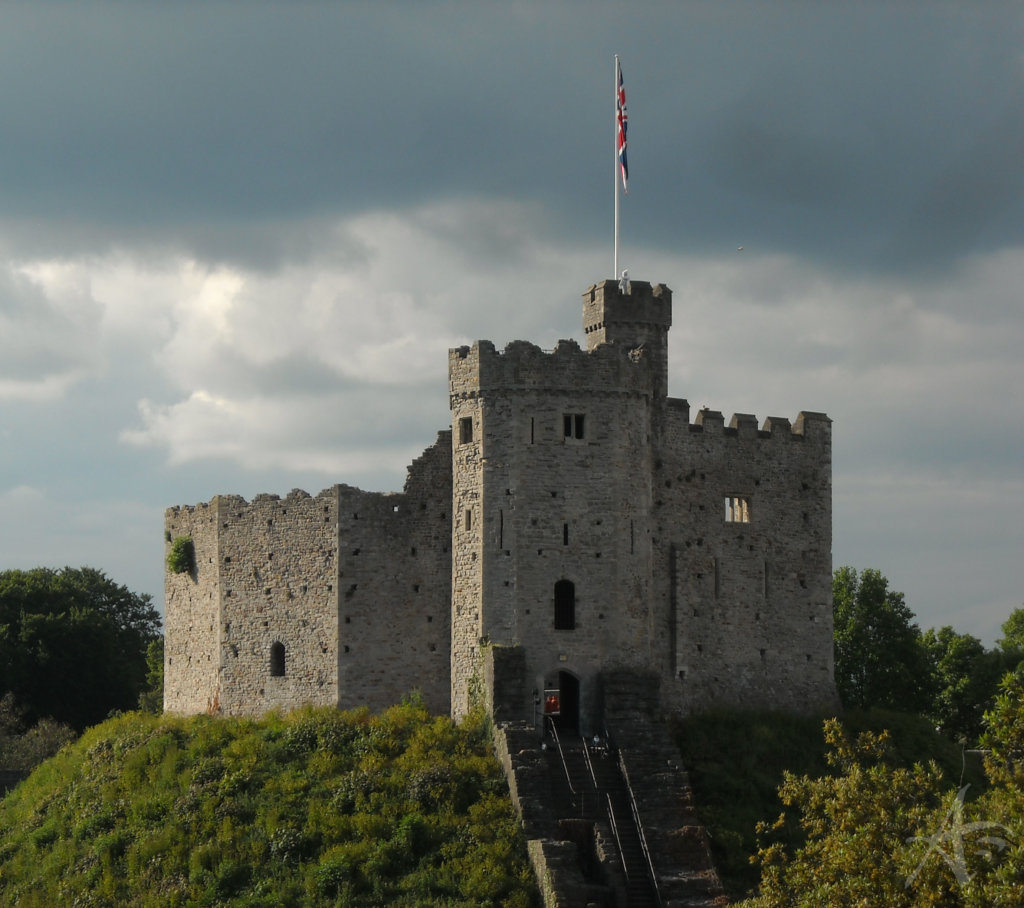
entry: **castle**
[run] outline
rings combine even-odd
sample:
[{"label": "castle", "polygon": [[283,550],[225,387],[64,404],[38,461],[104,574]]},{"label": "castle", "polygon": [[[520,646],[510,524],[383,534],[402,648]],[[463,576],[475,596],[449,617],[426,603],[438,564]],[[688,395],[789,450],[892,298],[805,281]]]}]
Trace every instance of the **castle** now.
[{"label": "castle", "polygon": [[735,414],[727,425],[720,412],[701,408],[692,419],[688,401],[668,396],[668,336],[673,298],[666,285],[604,281],[582,295],[586,349],[563,339],[551,353],[519,340],[500,351],[487,340],[449,351],[450,424],[409,468],[403,493],[382,494],[338,484],[316,495],[217,496],[207,504],[169,509],[165,516],[167,541],[188,536],[194,546],[193,570],[166,576],[165,710],[250,715],[307,704],[383,708],[416,688],[432,711],[462,715],[478,701],[503,718],[534,721],[547,710],[568,727],[590,732],[602,722],[602,676],[615,669],[655,676],[662,710],[685,714],[723,705],[808,712],[834,707],[831,593],[831,421],[823,413],[801,412],[795,421]]}]

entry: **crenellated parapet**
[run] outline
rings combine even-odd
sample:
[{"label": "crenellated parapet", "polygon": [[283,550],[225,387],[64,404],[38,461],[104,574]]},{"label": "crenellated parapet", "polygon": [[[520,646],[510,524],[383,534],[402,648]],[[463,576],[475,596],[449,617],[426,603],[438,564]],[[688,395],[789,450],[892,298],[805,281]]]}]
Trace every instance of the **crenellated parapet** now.
[{"label": "crenellated parapet", "polygon": [[[794,440],[810,439],[820,441],[830,437],[832,421],[826,414],[812,411],[800,411],[795,422],[783,417],[767,417],[759,429],[757,417],[751,414],[734,413],[726,426],[722,412],[703,407],[697,413],[693,422],[688,427],[690,432],[731,437],[784,438]],[[677,406],[674,411],[677,416],[684,408]],[[684,402],[686,415],[688,420],[689,407]]]},{"label": "crenellated parapet", "polygon": [[535,344],[515,340],[499,352],[490,341],[481,340],[472,345],[452,349],[449,353],[449,379],[452,402],[489,393],[542,392],[589,394],[629,394],[650,397],[654,394],[652,358],[647,351],[606,344],[589,351],[583,350],[575,340],[560,340],[552,351],[546,352]]}]

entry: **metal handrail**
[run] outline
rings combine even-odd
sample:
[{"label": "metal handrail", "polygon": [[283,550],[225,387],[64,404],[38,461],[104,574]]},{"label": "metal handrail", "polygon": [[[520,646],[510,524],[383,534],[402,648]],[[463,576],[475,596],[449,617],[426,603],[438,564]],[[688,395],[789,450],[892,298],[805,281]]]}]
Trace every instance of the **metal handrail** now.
[{"label": "metal handrail", "polygon": [[637,831],[642,851],[646,861],[648,873],[655,897],[656,902],[659,907],[663,905],[651,855],[646,839],[635,797],[621,753],[619,751],[618,760],[620,772],[624,781],[633,818]]},{"label": "metal handrail", "polygon": [[629,875],[629,870],[616,819],[612,799],[610,794],[606,794],[607,806],[609,821],[619,854],[620,859],[625,877],[628,883]]},{"label": "metal handrail", "polygon": [[579,794],[574,787],[557,730],[555,723],[549,719],[549,726],[553,735],[566,778],[569,789],[574,801],[577,801]]},{"label": "metal handrail", "polygon": [[600,791],[595,771],[591,760],[590,749],[584,736],[581,740],[582,740],[583,751],[586,764],[593,784],[596,791]]}]

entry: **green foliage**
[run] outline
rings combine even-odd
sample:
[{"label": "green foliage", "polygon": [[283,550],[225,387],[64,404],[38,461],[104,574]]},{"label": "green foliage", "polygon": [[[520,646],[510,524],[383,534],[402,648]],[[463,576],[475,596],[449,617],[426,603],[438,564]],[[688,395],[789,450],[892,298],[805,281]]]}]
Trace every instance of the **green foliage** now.
[{"label": "green foliage", "polygon": [[11,692],[31,723],[47,717],[80,731],[105,717],[113,710],[134,708],[145,683],[147,646],[158,634],[160,618],[147,594],[136,594],[108,579],[102,572],[90,568],[54,570],[39,568],[28,571],[12,570],[0,572],[0,692]]},{"label": "green foliage", "polygon": [[[951,783],[934,761],[905,766],[894,756],[888,734],[863,733],[854,740],[834,719],[824,723],[831,772],[817,777],[787,773],[778,793],[791,815],[760,827],[761,843],[757,858],[762,870],[758,895],[742,904],[743,908],[806,908],[821,906],[893,906],[897,908],[1019,908],[1024,887],[1024,789],[1024,676],[1012,673],[1003,682],[995,706],[986,715],[986,770],[992,785],[972,800],[967,796],[969,787]],[[776,835],[787,829],[787,821],[797,820],[805,836],[795,848]]]},{"label": "green foliage", "polygon": [[984,712],[993,702],[1001,676],[1004,672],[1005,660],[999,651],[987,651],[979,639],[967,634],[959,634],[948,625],[937,630],[928,629],[921,638],[930,663],[932,682],[932,698],[927,714],[948,736],[972,745],[977,741],[982,730]]},{"label": "green foliage", "polygon": [[785,826],[785,817],[759,826],[763,844],[757,855],[763,871],[759,894],[749,905],[764,908],[836,906],[909,906],[917,904],[914,892],[905,885],[914,866],[908,841],[930,827],[932,816],[943,803],[945,785],[936,763],[894,769],[890,759],[888,734],[864,732],[853,741],[836,720],[826,720],[824,730],[831,773],[817,777],[787,773],[778,793],[785,807],[796,809],[806,841],[792,852],[770,834]]},{"label": "green foliage", "polygon": [[5,902],[25,906],[79,904],[141,906],[234,904],[252,906],[346,905],[467,906],[488,905],[533,906],[538,904],[520,827],[507,796],[507,786],[478,719],[458,727],[411,702],[374,717],[365,711],[307,710],[260,720],[160,717],[139,713],[118,717],[92,729],[43,765],[0,804],[0,870]]},{"label": "green foliage", "polygon": [[192,573],[195,566],[195,555],[194,544],[190,536],[179,536],[174,539],[168,553],[166,562],[169,570],[173,573]]},{"label": "green foliage", "polygon": [[1001,681],[999,693],[992,708],[985,716],[986,730],[981,740],[982,748],[987,752],[985,761],[986,771],[992,780],[1000,784],[1024,788],[1024,670],[1020,669],[1009,674]]},{"label": "green foliage", "polygon": [[12,694],[6,693],[0,701],[0,770],[28,771],[57,752],[62,746],[74,739],[74,732],[68,726],[59,724],[50,719],[42,719],[30,727],[26,727],[24,712],[16,703]]},{"label": "green foliage", "polygon": [[161,636],[149,642],[146,653],[147,672],[145,681],[146,689],[140,694],[138,707],[142,710],[153,713],[162,712],[163,704],[164,674],[164,638]]},{"label": "green foliage", "polygon": [[852,567],[841,567],[833,573],[833,606],[836,685],[845,708],[864,708],[877,707],[924,712],[930,704],[931,682],[928,660],[912,611],[906,606],[902,593],[888,590],[888,581],[878,570],[868,569],[859,574]]},{"label": "green foliage", "polygon": [[[742,898],[758,884],[759,870],[750,861],[758,846],[756,827],[761,820],[778,815],[781,804],[777,793],[787,771],[800,775],[821,776],[829,771],[821,719],[777,713],[725,711],[690,717],[675,724],[673,732],[692,782],[698,813],[710,836],[716,866],[731,898]],[[930,722],[918,716],[887,711],[874,710],[848,712],[843,720],[852,733],[877,733],[891,728],[889,757],[899,766],[908,767],[934,758],[951,784],[962,777],[979,791],[984,782],[979,761],[971,759],[965,767],[962,748],[938,735]],[[775,833],[791,848],[805,839],[797,821],[792,818]]]}]

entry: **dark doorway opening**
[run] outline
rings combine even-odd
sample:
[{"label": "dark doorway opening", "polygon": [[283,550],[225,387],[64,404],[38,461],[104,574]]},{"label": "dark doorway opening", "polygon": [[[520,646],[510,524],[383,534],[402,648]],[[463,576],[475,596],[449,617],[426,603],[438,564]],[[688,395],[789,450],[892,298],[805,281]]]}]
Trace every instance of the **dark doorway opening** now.
[{"label": "dark doorway opening", "polygon": [[559,729],[578,733],[579,728],[580,689],[579,680],[569,672],[560,671],[559,675],[560,711],[557,721]]}]

